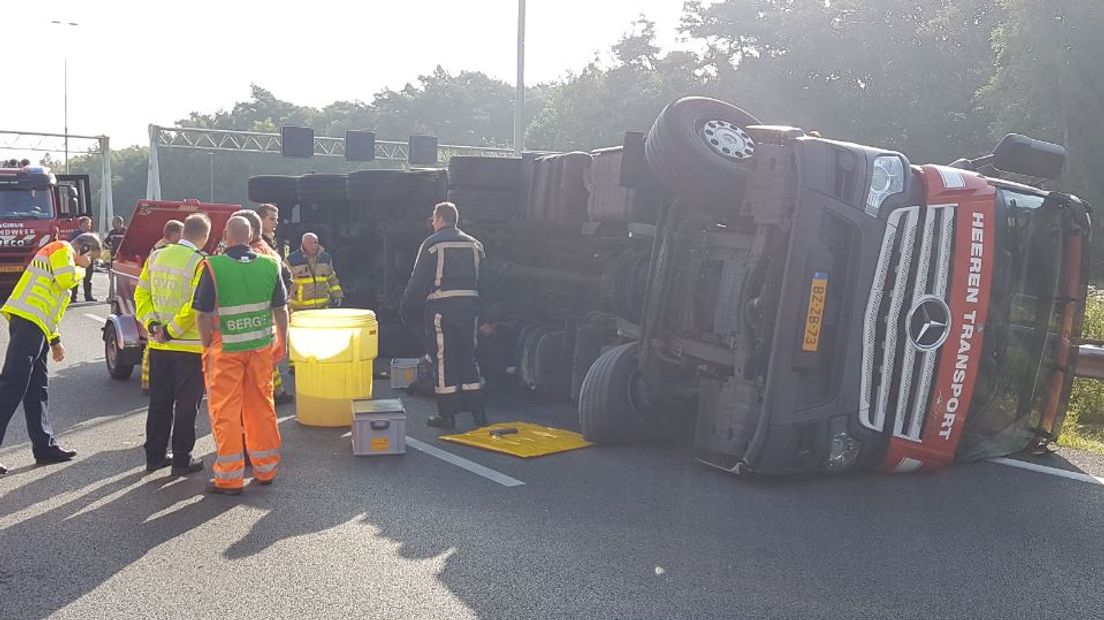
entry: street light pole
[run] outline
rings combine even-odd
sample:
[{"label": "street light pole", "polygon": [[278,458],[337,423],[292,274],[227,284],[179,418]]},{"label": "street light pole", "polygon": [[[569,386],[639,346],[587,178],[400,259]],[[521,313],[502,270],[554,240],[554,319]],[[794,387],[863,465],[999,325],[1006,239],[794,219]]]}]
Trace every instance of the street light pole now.
[{"label": "street light pole", "polygon": [[513,140],[515,156],[520,157],[524,149],[524,127],[525,93],[524,68],[525,62],[525,44],[526,0],[518,0],[517,58],[517,77],[515,101],[514,133]]},{"label": "street light pole", "polygon": [[[68,124],[68,92],[67,67],[68,45],[65,45],[63,65],[63,90],[64,139],[65,161],[65,168],[67,175],[69,172]],[[62,26],[66,26],[76,27],[80,25],[74,22],[58,20],[52,20],[51,24]]]}]

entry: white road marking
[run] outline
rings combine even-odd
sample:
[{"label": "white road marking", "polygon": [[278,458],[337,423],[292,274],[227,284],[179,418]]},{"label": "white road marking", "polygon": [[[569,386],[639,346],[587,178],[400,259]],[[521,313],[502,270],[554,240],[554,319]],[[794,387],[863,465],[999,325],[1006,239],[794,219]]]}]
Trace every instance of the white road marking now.
[{"label": "white road marking", "polygon": [[407,436],[406,441],[407,445],[419,451],[454,465],[507,487],[515,487],[524,485],[526,483],[479,464],[455,455],[449,452]]},{"label": "white road marking", "polygon": [[1073,472],[1009,458],[999,457],[988,460],[993,463],[1022,469],[1069,479],[1096,485],[1104,485],[1104,478],[1078,472]]},{"label": "white road marking", "polygon": [[82,316],[84,316],[97,322],[102,325],[106,324],[107,320],[106,318],[90,313],[86,313]]}]

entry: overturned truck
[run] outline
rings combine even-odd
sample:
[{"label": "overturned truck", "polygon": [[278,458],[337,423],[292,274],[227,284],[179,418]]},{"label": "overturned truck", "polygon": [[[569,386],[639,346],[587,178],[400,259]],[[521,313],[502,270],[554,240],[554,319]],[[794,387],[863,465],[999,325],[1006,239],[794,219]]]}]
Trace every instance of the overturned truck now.
[{"label": "overturned truck", "polygon": [[[258,177],[251,180],[251,200],[283,202],[287,233],[306,227],[326,234],[347,280],[356,273],[357,302],[392,313],[425,230],[424,219],[435,201],[448,197],[458,204],[466,226],[488,246],[489,305],[500,329],[484,346],[488,366],[513,369],[524,386],[554,396],[577,398],[582,432],[599,444],[647,441],[693,427],[695,456],[705,464],[738,473],[842,472],[859,468],[909,472],[1047,446],[1060,432],[1076,366],[1087,285],[1091,224],[1088,206],[1073,195],[1039,189],[1065,165],[1062,147],[1011,134],[990,155],[945,166],[911,164],[901,153],[822,138],[791,127],[767,126],[735,106],[706,98],[686,98],[668,105],[647,134],[627,133],[624,146],[587,153],[527,154],[523,159],[453,158],[447,170],[363,171],[340,176]],[[394,328],[391,349],[416,348],[416,339]]]}]

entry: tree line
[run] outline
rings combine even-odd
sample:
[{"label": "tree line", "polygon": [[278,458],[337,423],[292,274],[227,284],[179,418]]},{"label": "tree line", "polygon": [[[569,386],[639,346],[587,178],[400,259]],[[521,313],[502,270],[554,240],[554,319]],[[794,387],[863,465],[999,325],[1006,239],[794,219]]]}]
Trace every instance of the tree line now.
[{"label": "tree line", "polygon": [[[603,57],[561,80],[527,88],[526,147],[541,150],[589,149],[619,144],[625,130],[646,130],[665,104],[688,93],[712,96],[738,104],[767,123],[818,129],[823,135],[900,150],[915,162],[948,162],[961,157],[988,153],[1002,134],[1013,131],[1066,145],[1070,160],[1060,186],[1104,205],[1104,72],[1104,2],[1091,0],[731,0],[709,4],[694,0],[685,3],[680,28],[686,49],[664,51],[658,44],[654,24],[641,18]],[[510,146],[513,121],[513,86],[476,71],[448,72],[439,67],[397,90],[385,89],[366,100],[338,101],[319,109],[282,100],[255,84],[250,99],[214,113],[193,112],[180,125],[239,130],[277,131],[281,125],[312,126],[319,135],[341,136],[348,129],[373,129],[382,138],[402,140],[415,133],[437,135],[443,144]],[[214,166],[205,152],[161,151],[163,195],[209,199],[212,167],[217,201],[245,202],[246,179],[252,174],[339,171],[351,166],[342,160],[318,158],[305,162],[269,156],[217,153]],[[112,153],[116,211],[126,214],[145,191],[147,149],[135,146]],[[72,168],[92,174],[98,186],[100,163],[88,155],[70,162]]]}]

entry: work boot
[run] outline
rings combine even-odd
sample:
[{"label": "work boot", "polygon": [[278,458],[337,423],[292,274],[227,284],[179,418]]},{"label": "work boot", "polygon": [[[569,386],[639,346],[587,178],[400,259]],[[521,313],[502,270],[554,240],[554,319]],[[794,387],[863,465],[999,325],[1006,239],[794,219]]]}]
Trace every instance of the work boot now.
[{"label": "work boot", "polygon": [[463,392],[464,400],[464,405],[466,409],[472,413],[474,422],[477,427],[482,427],[488,424],[485,412],[482,390]]},{"label": "work boot", "polygon": [[172,476],[186,476],[192,473],[202,472],[204,468],[204,464],[201,459],[191,458],[188,463],[179,465],[175,464],[172,466],[171,473]]},{"label": "work boot", "polygon": [[169,455],[157,461],[147,461],[146,468],[146,472],[152,472],[172,466],[172,456]]},{"label": "work boot", "polygon": [[433,428],[448,429],[455,429],[455,418],[451,415],[446,416],[438,415],[434,415],[426,420],[426,425]]},{"label": "work boot", "polygon": [[61,463],[71,460],[76,456],[77,451],[67,450],[55,446],[52,450],[41,456],[36,456],[36,464],[43,465]]},{"label": "work boot", "polygon": [[0,463],[0,475],[5,475],[8,471],[8,469],[4,464]]},{"label": "work boot", "polygon": [[229,496],[239,496],[243,493],[241,488],[226,488],[217,486],[211,481],[207,488],[207,492],[213,494]]},{"label": "work boot", "polygon": [[274,402],[276,405],[280,405],[292,403],[294,400],[294,395],[286,391],[279,394],[274,397]]}]

